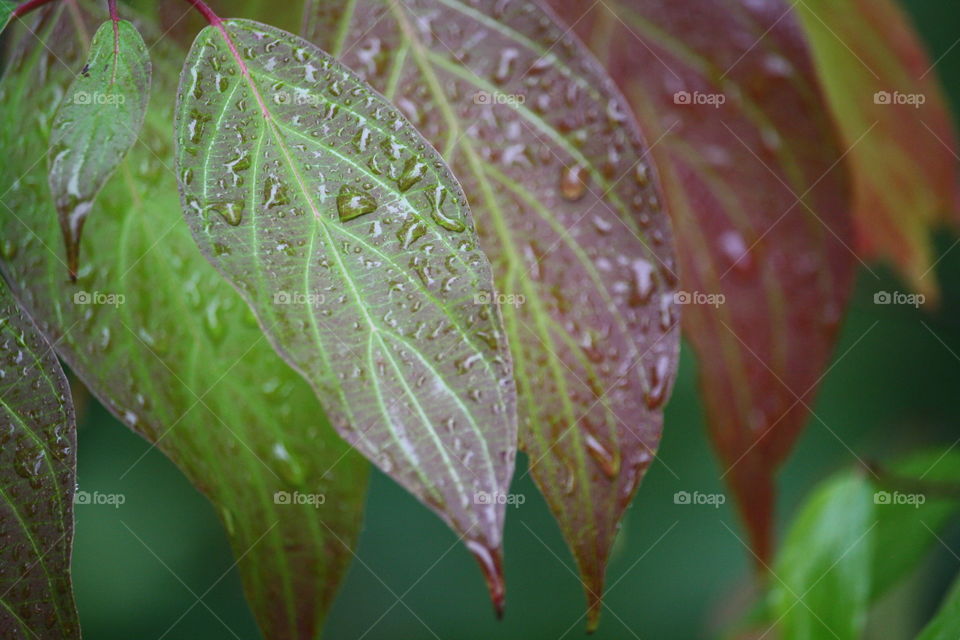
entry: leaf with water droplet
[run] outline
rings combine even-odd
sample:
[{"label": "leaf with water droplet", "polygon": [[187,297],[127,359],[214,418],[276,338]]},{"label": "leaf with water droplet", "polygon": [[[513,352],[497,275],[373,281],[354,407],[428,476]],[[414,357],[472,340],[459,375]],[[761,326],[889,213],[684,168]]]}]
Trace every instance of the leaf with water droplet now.
[{"label": "leaf with water droplet", "polygon": [[957,166],[957,135],[935,66],[904,10],[891,0],[806,0],[793,6],[807,38],[819,78],[842,138],[849,150],[845,159],[851,168],[854,186],[854,218],[857,234],[856,248],[864,260],[881,259],[894,265],[908,284],[934,302],[939,295],[931,234],[939,225],[950,224],[956,230],[960,224],[960,214],[955,197]]},{"label": "leaf with water droplet", "polygon": [[0,471],[0,604],[0,629],[5,637],[71,640],[80,638],[80,629],[71,587],[70,564],[74,530],[73,506],[76,483],[76,428],[69,386],[52,348],[0,278]]},{"label": "leaf with water droplet", "polygon": [[787,3],[710,0],[691,13],[680,3],[616,1],[592,10],[570,0],[552,1],[593,47],[627,95],[648,136],[659,141],[652,149],[677,234],[685,333],[698,356],[700,384],[712,439],[747,526],[754,551],[763,563],[771,560],[775,472],[810,416],[808,406],[830,360],[842,313],[850,298],[855,262],[847,173],[841,161],[843,153],[818,92],[813,67]]},{"label": "leaf with water droplet", "polygon": [[[363,514],[369,465],[333,432],[312,389],[270,346],[240,296],[199,253],[182,216],[173,165],[173,109],[180,63],[186,55],[148,19],[137,20],[157,59],[177,62],[155,65],[153,95],[144,126],[143,144],[135,145],[98,197],[97,232],[85,236],[85,250],[97,258],[81,268],[76,286],[68,282],[53,248],[61,237],[42,163],[33,164],[48,148],[47,128],[59,98],[74,79],[66,65],[86,59],[85,36],[99,25],[106,4],[81,2],[72,7],[63,2],[47,12],[36,35],[18,29],[0,88],[0,146],[17,150],[0,163],[0,191],[17,216],[0,214],[0,239],[12,241],[15,251],[4,252],[3,274],[75,373],[117,418],[156,446],[210,499],[226,530],[251,609],[267,640],[296,640],[319,637],[328,610],[351,561]],[[148,469],[132,460],[126,476],[143,478]],[[108,297],[119,305],[98,304]]]},{"label": "leaf with water droplet", "polygon": [[67,91],[53,121],[48,159],[49,171],[48,179],[61,226],[70,277],[75,280],[77,275],[82,230],[99,192],[137,140],[143,123],[149,99],[152,69],[149,53],[141,35],[131,23],[125,20],[103,22],[94,35],[86,62]]},{"label": "leaf with water droplet", "polygon": [[[505,493],[512,476],[516,447],[515,395],[510,356],[497,308],[477,295],[492,288],[491,267],[478,244],[466,198],[441,158],[390,103],[317,46],[271,26],[245,20],[229,20],[200,32],[183,67],[176,120],[177,175],[193,175],[180,183],[184,211],[200,249],[247,300],[276,349],[313,385],[335,427],[350,443],[440,515],[462,537],[487,571],[498,607],[503,596],[499,564],[505,504],[476,497]],[[244,217],[236,225],[209,211],[220,201],[243,202]],[[237,178],[216,159],[239,153],[251,153],[251,166]],[[455,363],[472,357],[474,365],[462,372]],[[446,422],[456,425],[452,431],[437,428]]]},{"label": "leaf with water droplet", "polygon": [[[667,215],[659,209],[660,189],[626,102],[582,45],[548,12],[534,2],[431,0],[398,3],[379,0],[350,2],[313,2],[307,12],[308,34],[316,43],[342,53],[343,61],[395,101],[446,158],[463,185],[481,233],[481,246],[492,259],[516,371],[522,426],[519,440],[529,455],[532,474],[561,527],[581,571],[589,603],[590,627],[597,625],[606,563],[622,518],[661,440],[662,412],[674,379],[679,340],[672,241]],[[436,204],[434,220],[443,227],[449,205],[426,178],[412,185],[410,193],[422,190]],[[395,55],[373,63],[366,54],[372,42]]]}]

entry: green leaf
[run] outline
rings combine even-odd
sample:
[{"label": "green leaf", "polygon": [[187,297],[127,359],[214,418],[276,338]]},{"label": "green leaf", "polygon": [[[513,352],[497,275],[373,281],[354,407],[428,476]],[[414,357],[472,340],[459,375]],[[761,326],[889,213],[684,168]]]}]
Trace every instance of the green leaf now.
[{"label": "green leaf", "polygon": [[485,569],[496,606],[503,597],[499,563],[506,494],[512,474],[516,448],[515,398],[509,353],[493,298],[491,268],[479,246],[465,198],[442,160],[390,104],[316,46],[277,28],[246,20],[230,20],[200,32],[184,65],[177,109],[177,168],[185,214],[201,250],[250,304],[278,352],[310,381],[337,430],[355,447],[434,510],[462,537]]},{"label": "green leaf", "polygon": [[318,45],[328,48],[393,101],[443,154],[464,186],[480,230],[482,246],[492,260],[516,372],[522,421],[520,441],[530,458],[530,471],[557,519],[578,564],[589,604],[589,627],[597,626],[607,559],[624,513],[657,449],[662,426],[662,408],[672,388],[679,342],[672,238],[659,187],[627,103],[589,53],[552,14],[530,0],[462,2],[455,0],[424,0],[398,3],[381,0],[311,3],[307,13],[307,33]]},{"label": "green leaf", "polygon": [[[0,252],[4,275],[74,371],[113,414],[164,452],[213,503],[227,530],[249,602],[266,638],[298,640],[317,637],[338,585],[347,570],[362,517],[369,465],[333,432],[310,386],[276,355],[241,299],[197,250],[182,216],[173,168],[173,108],[180,62],[185,54],[162,41],[155,48],[154,96],[144,125],[143,145],[136,145],[98,197],[98,211],[82,240],[86,258],[75,285],[65,280],[57,251],[60,235],[43,165],[55,102],[74,77],[48,50],[79,71],[86,56],[84,39],[66,6],[47,13],[37,32],[41,40],[24,31],[0,89],[0,146],[15,150],[0,165]],[[77,3],[85,28],[100,24],[84,13],[100,3]],[[131,461],[126,474],[143,474],[139,461]],[[153,26],[141,25],[150,40],[159,34]]]},{"label": "green leaf", "polygon": [[12,296],[5,283],[0,278],[0,536],[0,568],[0,629],[5,637],[67,640],[81,636],[71,585],[70,566],[74,527],[73,504],[76,482],[76,427],[69,387],[53,349]]},{"label": "green leaf", "polygon": [[140,34],[129,21],[104,22],[93,37],[87,62],[66,93],[53,121],[49,157],[49,184],[57,210],[66,247],[67,263],[71,278],[76,279],[81,233],[97,194],[138,139],[148,105],[152,70],[148,50]]},{"label": "green leaf", "polygon": [[2,33],[11,21],[13,17],[13,13],[17,5],[13,2],[9,0],[0,0],[0,33]]},{"label": "green leaf", "polygon": [[878,598],[916,567],[937,541],[938,534],[960,509],[957,489],[960,485],[960,452],[952,450],[935,450],[912,455],[896,464],[876,482],[875,511],[878,523],[875,533],[874,555],[871,569],[872,599]]},{"label": "green leaf", "polygon": [[873,514],[874,489],[860,473],[849,472],[836,476],[816,489],[792,524],[772,572],[770,601],[771,613],[784,640],[817,640],[828,637],[844,640],[857,640],[865,625],[870,593],[870,568],[876,522]]},{"label": "green leaf", "polygon": [[960,580],[956,580],[952,588],[945,598],[938,612],[918,636],[916,640],[956,640],[960,631]]},{"label": "green leaf", "polygon": [[852,168],[856,199],[854,213],[858,235],[858,250],[865,259],[886,259],[894,265],[912,287],[933,299],[938,295],[930,234],[940,223],[956,222],[956,132],[934,66],[906,13],[892,0],[804,0],[793,5],[806,36],[839,131],[850,150],[846,160]]}]

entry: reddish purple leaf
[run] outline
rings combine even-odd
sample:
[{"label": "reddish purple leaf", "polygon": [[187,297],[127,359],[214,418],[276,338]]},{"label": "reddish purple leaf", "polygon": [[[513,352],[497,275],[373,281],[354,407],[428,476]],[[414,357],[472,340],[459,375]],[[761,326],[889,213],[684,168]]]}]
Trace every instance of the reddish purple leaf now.
[{"label": "reddish purple leaf", "polygon": [[590,606],[590,626],[596,626],[607,558],[622,516],[659,444],[663,408],[675,375],[678,340],[672,239],[667,216],[660,210],[660,192],[627,103],[600,66],[554,17],[536,2],[421,0],[399,3],[376,0],[341,3],[322,2],[308,13],[308,36],[335,54],[395,102],[443,155],[467,192],[484,248],[492,260],[515,367],[522,419],[520,441],[530,458],[531,472],[556,517],[581,570]]},{"label": "reddish purple leaf", "polygon": [[815,389],[827,366],[850,290],[855,264],[843,153],[834,136],[801,32],[783,1],[710,0],[697,3],[696,10],[674,0],[601,3],[589,7],[580,2],[552,0],[609,66],[634,107],[648,138],[661,141],[653,149],[678,237],[685,332],[699,357],[701,383],[710,431],[725,468],[724,475],[737,497],[757,555],[764,561],[770,556],[775,472],[808,419]]}]

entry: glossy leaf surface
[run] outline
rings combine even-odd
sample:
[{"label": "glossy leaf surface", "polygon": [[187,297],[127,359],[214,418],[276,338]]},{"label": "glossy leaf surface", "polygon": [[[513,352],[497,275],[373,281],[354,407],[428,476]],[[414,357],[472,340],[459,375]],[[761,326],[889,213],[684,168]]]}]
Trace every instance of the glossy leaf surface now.
[{"label": "glossy leaf surface", "polygon": [[771,557],[774,474],[808,419],[817,386],[826,372],[842,315],[849,298],[856,262],[843,153],[834,136],[801,33],[785,2],[773,1],[710,0],[698,3],[696,12],[673,0],[601,3],[590,7],[579,2],[552,0],[598,54],[631,101],[647,137],[660,141],[652,148],[677,233],[685,334],[698,354],[700,381],[709,428],[723,465],[723,475],[737,497],[756,554],[766,562]]},{"label": "glossy leaf surface", "polygon": [[82,230],[98,193],[136,142],[145,116],[149,99],[152,68],[147,48],[140,34],[129,21],[104,22],[93,36],[87,61],[65,94],[63,102],[54,117],[49,154],[49,182],[63,234],[70,277],[75,278],[79,263],[79,249]]},{"label": "glossy leaf surface", "polygon": [[[362,515],[368,465],[333,433],[311,388],[275,354],[242,300],[199,253],[182,218],[173,166],[173,100],[182,52],[157,44],[153,96],[141,144],[136,145],[98,197],[98,215],[91,219],[82,241],[85,260],[76,284],[68,283],[58,251],[60,233],[43,166],[56,97],[67,88],[87,57],[83,37],[66,7],[40,15],[32,26],[43,42],[26,32],[12,44],[15,53],[0,87],[0,145],[18,150],[0,165],[2,268],[19,295],[75,373],[113,414],[164,452],[214,504],[228,534],[249,601],[266,639],[316,638],[350,559]],[[83,12],[85,29],[100,22]],[[126,474],[144,473],[133,459]],[[80,3],[81,13],[98,4]]]},{"label": "glossy leaf surface", "polygon": [[678,340],[673,249],[669,221],[660,208],[659,187],[627,105],[596,61],[553,15],[535,2],[420,0],[401,3],[361,0],[354,2],[314,2],[305,20],[310,38],[336,54],[398,105],[444,156],[464,186],[476,218],[483,248],[491,258],[515,365],[522,421],[520,440],[530,459],[530,471],[557,519],[580,568],[590,607],[590,626],[597,624],[607,558],[622,516],[657,449],[662,427],[662,412],[675,376]]},{"label": "glossy leaf surface", "polygon": [[804,506],[791,527],[773,570],[770,604],[780,637],[786,640],[817,640],[832,636],[838,640],[855,640],[861,637],[869,605],[871,556],[874,546],[874,489],[867,479],[858,473],[845,473],[820,486]]},{"label": "glossy leaf surface", "polygon": [[0,279],[0,567],[0,634],[9,639],[62,640],[79,639],[80,632],[70,579],[70,562],[74,532],[73,505],[76,482],[76,428],[69,386],[53,350],[24,311],[20,309],[6,285]]},{"label": "glossy leaf surface", "polygon": [[938,224],[957,220],[955,194],[958,164],[956,135],[934,66],[905,13],[892,0],[805,0],[794,5],[813,50],[819,78],[825,88],[839,130],[851,150],[847,159],[852,168],[856,193],[855,214],[858,236],[858,250],[866,258],[883,258],[893,263],[911,287],[931,297],[937,295],[930,233]]},{"label": "glossy leaf surface", "polygon": [[480,249],[465,196],[443,162],[395,108],[331,57],[308,42],[276,28],[247,20],[230,20],[202,31],[183,66],[177,113],[177,167],[185,214],[201,250],[248,301],[277,350],[312,383],[336,429],[355,447],[435,511],[464,539],[486,572],[496,606],[502,606],[500,552],[505,503],[492,498],[507,493],[516,454],[516,401],[510,358],[499,313],[493,303],[490,264]]}]

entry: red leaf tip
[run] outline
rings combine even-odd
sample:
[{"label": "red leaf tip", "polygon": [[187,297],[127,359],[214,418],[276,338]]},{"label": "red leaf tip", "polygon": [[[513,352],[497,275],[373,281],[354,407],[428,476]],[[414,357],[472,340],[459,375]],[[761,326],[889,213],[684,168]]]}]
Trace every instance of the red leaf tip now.
[{"label": "red leaf tip", "polygon": [[491,548],[478,541],[468,541],[467,546],[478,562],[484,575],[497,618],[502,619],[504,614],[505,602],[505,584],[502,565],[502,551],[499,547]]}]

